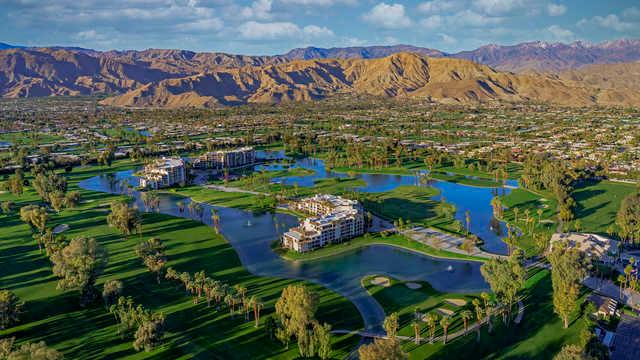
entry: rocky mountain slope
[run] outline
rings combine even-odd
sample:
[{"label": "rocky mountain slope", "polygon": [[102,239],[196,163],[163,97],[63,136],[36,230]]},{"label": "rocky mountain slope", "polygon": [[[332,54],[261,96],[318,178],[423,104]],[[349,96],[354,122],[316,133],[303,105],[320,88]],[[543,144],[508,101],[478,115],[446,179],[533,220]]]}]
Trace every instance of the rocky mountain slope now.
[{"label": "rocky mountain slope", "polygon": [[576,69],[567,71],[560,74],[560,78],[566,81],[573,81],[582,83],[589,86],[605,89],[616,89],[620,91],[628,90],[633,91],[640,91],[640,62],[632,63],[608,64],[601,64],[589,65]]},{"label": "rocky mountain slope", "polygon": [[180,107],[184,106],[209,107],[257,102],[266,103],[290,101],[315,100],[338,94],[347,94],[421,98],[441,103],[474,103],[498,100],[519,102],[524,101],[536,101],[575,106],[603,104],[601,105],[640,104],[640,93],[633,91],[619,92],[614,89],[600,89],[584,85],[577,81],[561,79],[557,76],[545,75],[518,75],[497,71],[487,66],[460,59],[430,58],[410,53],[400,53],[378,59],[352,59],[340,60],[332,59],[293,61],[285,63],[265,66],[222,69],[185,77],[168,79],[152,82],[122,95],[105,99],[102,104],[120,106]]}]

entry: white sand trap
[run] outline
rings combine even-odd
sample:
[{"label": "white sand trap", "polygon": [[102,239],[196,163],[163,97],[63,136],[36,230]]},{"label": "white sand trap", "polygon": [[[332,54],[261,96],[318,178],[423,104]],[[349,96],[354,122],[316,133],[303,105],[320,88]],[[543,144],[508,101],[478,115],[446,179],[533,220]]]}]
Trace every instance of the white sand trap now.
[{"label": "white sand trap", "polygon": [[461,307],[466,305],[467,303],[467,301],[463,299],[445,299],[446,302],[454,306]]},{"label": "white sand trap", "polygon": [[66,224],[59,224],[61,225],[57,225],[53,230],[53,234],[59,234],[69,229],[69,226]]},{"label": "white sand trap", "polygon": [[421,284],[412,282],[409,282],[405,284],[409,289],[414,289],[412,290],[419,289],[423,286]]},{"label": "white sand trap", "polygon": [[436,310],[442,314],[443,315],[448,316],[452,316],[456,313],[454,311],[444,308],[439,308]]},{"label": "white sand trap", "polygon": [[378,276],[380,277],[375,277],[375,278],[371,280],[371,284],[378,286],[387,287],[391,286],[389,278],[385,277],[382,277]]}]

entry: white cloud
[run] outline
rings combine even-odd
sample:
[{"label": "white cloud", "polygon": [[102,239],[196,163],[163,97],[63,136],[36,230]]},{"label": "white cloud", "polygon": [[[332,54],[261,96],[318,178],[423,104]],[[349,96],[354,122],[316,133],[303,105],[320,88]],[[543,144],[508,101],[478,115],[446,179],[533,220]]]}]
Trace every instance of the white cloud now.
[{"label": "white cloud", "polygon": [[451,45],[457,43],[457,39],[447,34],[443,33],[439,33],[438,35],[443,43],[447,45]]},{"label": "white cloud", "polygon": [[454,10],[458,8],[458,4],[456,2],[447,0],[433,0],[431,1],[424,2],[418,5],[418,10],[423,13],[428,14],[438,14],[440,13]]},{"label": "white cloud", "polygon": [[484,15],[471,10],[465,10],[449,17],[449,22],[454,25],[462,27],[466,27],[470,26],[475,27],[483,27],[489,25],[493,25],[498,24],[504,21],[504,17],[496,17]]},{"label": "white cloud", "polygon": [[472,0],[472,5],[478,10],[485,14],[490,15],[500,15],[508,13],[514,10],[522,7],[526,4],[524,0]]},{"label": "white cloud", "polygon": [[338,4],[352,5],[356,5],[358,1],[356,0],[280,0],[280,2],[286,4],[306,6],[329,7]]},{"label": "white cloud", "polygon": [[332,30],[326,27],[322,27],[314,25],[307,25],[309,26],[305,26],[302,30],[302,34],[306,37],[315,38],[326,38],[335,36],[335,35]]},{"label": "white cloud", "polygon": [[217,31],[223,29],[224,25],[223,21],[217,18],[210,18],[206,19],[201,19],[194,21],[180,24],[176,25],[176,30],[184,32],[190,32],[213,31]]},{"label": "white cloud", "polygon": [[574,40],[575,36],[573,32],[567,29],[561,27],[557,25],[551,25],[546,29],[552,36],[554,40],[565,41],[565,42]]},{"label": "white cloud", "polygon": [[635,19],[640,18],[640,10],[639,8],[634,6],[626,9],[622,12],[622,16],[626,19]]},{"label": "white cloud", "polygon": [[442,26],[444,21],[443,22],[443,17],[439,15],[432,15],[420,21],[421,26],[427,29],[436,29]]},{"label": "white cloud", "polygon": [[363,15],[364,20],[378,27],[389,29],[394,29],[405,28],[411,25],[411,20],[405,13],[405,7],[401,4],[387,4],[383,2],[373,7],[370,11]]},{"label": "white cloud", "polygon": [[549,3],[547,6],[547,11],[550,16],[560,16],[565,14],[568,8],[564,5],[560,4]]},{"label": "white cloud", "polygon": [[272,15],[271,13],[272,5],[272,0],[256,0],[250,6],[241,8],[241,17],[249,19],[258,19],[263,20],[270,19]]},{"label": "white cloud", "polygon": [[250,21],[243,24],[239,27],[239,31],[242,38],[249,40],[272,40],[297,38],[316,39],[330,37],[335,35],[332,30],[325,27],[321,27],[314,25],[309,25],[302,28],[295,24],[290,22],[275,22],[263,23]]},{"label": "white cloud", "polygon": [[623,32],[630,31],[638,27],[638,24],[631,22],[623,20],[618,16],[614,14],[610,14],[606,16],[595,16],[590,19],[584,19],[580,20],[577,24],[578,26],[585,27],[591,25],[595,25],[604,28],[613,30],[619,32]]}]

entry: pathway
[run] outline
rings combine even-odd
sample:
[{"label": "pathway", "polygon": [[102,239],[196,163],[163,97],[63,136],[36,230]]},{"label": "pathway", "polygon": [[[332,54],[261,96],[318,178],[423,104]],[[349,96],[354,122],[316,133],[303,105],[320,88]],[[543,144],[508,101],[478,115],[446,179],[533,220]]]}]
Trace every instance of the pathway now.
[{"label": "pathway", "polygon": [[473,250],[470,253],[459,248],[467,240],[460,236],[451,234],[432,228],[426,228],[418,226],[409,230],[405,230],[400,233],[416,241],[431,247],[449,252],[480,257],[489,259],[492,258],[506,258],[507,256],[486,252],[474,246]]}]

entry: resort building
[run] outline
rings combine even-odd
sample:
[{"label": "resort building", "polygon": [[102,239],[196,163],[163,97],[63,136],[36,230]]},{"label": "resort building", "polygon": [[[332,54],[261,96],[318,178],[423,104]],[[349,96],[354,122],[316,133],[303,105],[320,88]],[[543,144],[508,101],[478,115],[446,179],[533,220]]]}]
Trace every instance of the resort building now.
[{"label": "resort building", "polygon": [[185,164],[182,159],[174,157],[170,158],[163,157],[156,160],[152,163],[144,167],[144,168],[140,175],[140,185],[145,188],[156,189],[172,186],[178,184],[186,184],[186,175]]},{"label": "resort building", "polygon": [[554,233],[551,238],[551,242],[550,246],[559,241],[563,241],[567,243],[569,248],[575,248],[584,253],[588,256],[606,262],[613,262],[615,259],[618,252],[618,242],[614,240],[598,235],[585,233]]},{"label": "resort building", "polygon": [[195,159],[193,164],[194,168],[205,169],[216,169],[216,170],[237,168],[252,165],[255,161],[255,150],[251,147],[244,147],[230,150],[221,150],[208,152]]},{"label": "resort building", "polygon": [[283,235],[282,242],[284,247],[300,252],[311,251],[329,244],[339,243],[345,240],[361,235],[365,232],[365,221],[363,208],[358,201],[346,199],[337,196],[324,194],[303,199],[291,205],[292,209],[301,211],[313,215],[307,218],[297,227],[291,229]]}]

